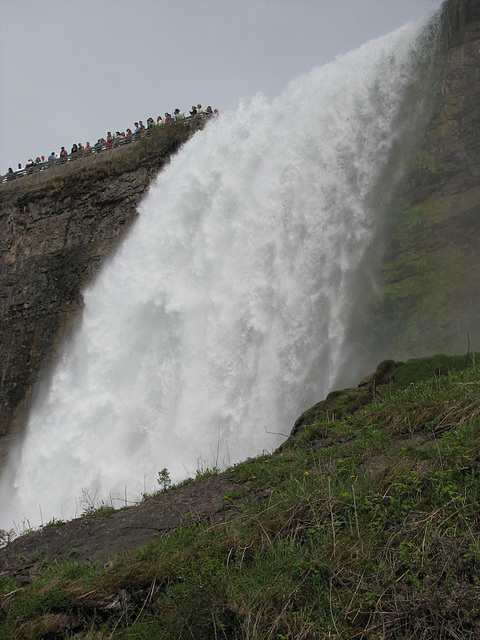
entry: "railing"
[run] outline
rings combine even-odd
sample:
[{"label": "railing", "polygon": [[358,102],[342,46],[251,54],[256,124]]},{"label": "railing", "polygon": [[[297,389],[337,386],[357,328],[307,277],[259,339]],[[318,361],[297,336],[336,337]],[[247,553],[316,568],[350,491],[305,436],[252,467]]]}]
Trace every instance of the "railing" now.
[{"label": "railing", "polygon": [[96,144],[88,149],[82,149],[64,156],[31,165],[17,171],[0,176],[0,184],[8,183],[17,179],[60,166],[102,153],[106,151],[136,142],[142,138],[150,135],[161,126],[167,126],[210,119],[213,116],[206,114],[201,114],[187,117],[174,121],[167,122],[162,125],[155,125],[152,129],[147,129],[118,138]]}]

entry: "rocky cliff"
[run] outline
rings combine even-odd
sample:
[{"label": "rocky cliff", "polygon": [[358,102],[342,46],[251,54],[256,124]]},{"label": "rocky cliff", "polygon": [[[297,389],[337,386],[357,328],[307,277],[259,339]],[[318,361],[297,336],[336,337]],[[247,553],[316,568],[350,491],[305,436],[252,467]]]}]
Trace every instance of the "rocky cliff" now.
[{"label": "rocky cliff", "polygon": [[119,154],[115,150],[102,154],[94,163],[89,160],[20,179],[0,188],[0,233],[3,240],[0,250],[0,363],[1,369],[0,402],[0,434],[12,433],[22,422],[34,384],[50,366],[60,343],[72,328],[82,303],[81,291],[96,273],[103,258],[111,252],[135,218],[137,205],[145,193],[151,180],[179,147],[193,133],[189,126],[176,125],[159,131]]},{"label": "rocky cliff", "polygon": [[409,170],[399,189],[395,203],[390,212],[387,247],[381,268],[380,292],[375,301],[370,317],[373,338],[371,346],[375,356],[402,358],[439,352],[453,354],[480,347],[480,256],[479,252],[480,224],[480,2],[476,0],[457,0],[444,4],[443,44],[440,63],[441,67],[436,98],[429,122],[423,137],[410,159]]}]

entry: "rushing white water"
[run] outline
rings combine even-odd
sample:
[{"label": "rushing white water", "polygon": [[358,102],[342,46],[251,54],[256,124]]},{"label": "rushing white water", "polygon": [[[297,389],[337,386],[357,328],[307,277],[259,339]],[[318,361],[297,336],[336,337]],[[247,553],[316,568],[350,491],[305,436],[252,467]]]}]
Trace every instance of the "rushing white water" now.
[{"label": "rushing white water", "polygon": [[344,362],[345,338],[356,294],[356,272],[371,244],[378,212],[374,205],[380,175],[399,134],[398,119],[425,21],[400,29],[293,81],[282,96],[270,103],[260,96],[241,105],[236,113],[224,115],[194,136],[153,184],[129,236],[86,292],[82,324],[57,365],[48,390],[40,396],[32,411],[25,438],[3,478],[1,527],[26,518],[34,525],[54,517],[71,517],[79,513],[78,499],[85,487],[98,500],[124,495],[126,486],[129,500],[154,489],[157,472],[166,466],[175,480],[194,474],[198,466],[223,466],[278,446],[300,412],[326,395]]}]

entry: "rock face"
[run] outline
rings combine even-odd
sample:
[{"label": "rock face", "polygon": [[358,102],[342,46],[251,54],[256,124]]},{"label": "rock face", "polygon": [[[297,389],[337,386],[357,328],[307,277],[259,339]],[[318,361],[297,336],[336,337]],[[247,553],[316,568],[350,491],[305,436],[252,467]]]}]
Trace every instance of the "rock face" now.
[{"label": "rock face", "polygon": [[176,125],[164,129],[137,143],[128,151],[113,156],[107,151],[97,165],[88,160],[79,167],[65,167],[22,179],[0,188],[0,233],[3,240],[0,250],[0,364],[1,368],[0,403],[0,436],[15,431],[16,426],[22,424],[34,383],[51,364],[61,341],[70,331],[82,305],[81,291],[98,270],[103,258],[110,253],[135,218],[137,206],[152,179],[178,148],[193,133],[189,127]]},{"label": "rock face", "polygon": [[480,348],[480,245],[480,2],[476,0],[458,0],[445,3],[443,8],[445,49],[436,105],[424,136],[411,159],[409,172],[402,184],[392,211],[387,250],[382,263],[380,292],[370,316],[373,340],[371,345],[374,359],[379,357],[404,358],[412,355],[421,356],[439,352],[452,354]]}]

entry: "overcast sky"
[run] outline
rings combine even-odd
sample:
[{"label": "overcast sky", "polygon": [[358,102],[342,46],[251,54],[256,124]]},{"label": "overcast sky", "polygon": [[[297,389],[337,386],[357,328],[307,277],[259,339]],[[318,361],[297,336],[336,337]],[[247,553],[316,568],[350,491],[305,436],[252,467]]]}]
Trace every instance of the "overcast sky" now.
[{"label": "overcast sky", "polygon": [[58,152],[63,144],[69,150],[74,142],[95,142],[108,131],[124,130],[140,119],[154,118],[178,107],[187,112],[195,102],[224,111],[236,109],[240,100],[261,93],[270,99],[280,94],[293,78],[402,25],[440,7],[440,0],[0,0],[0,174],[20,163],[24,166],[28,158]]}]

